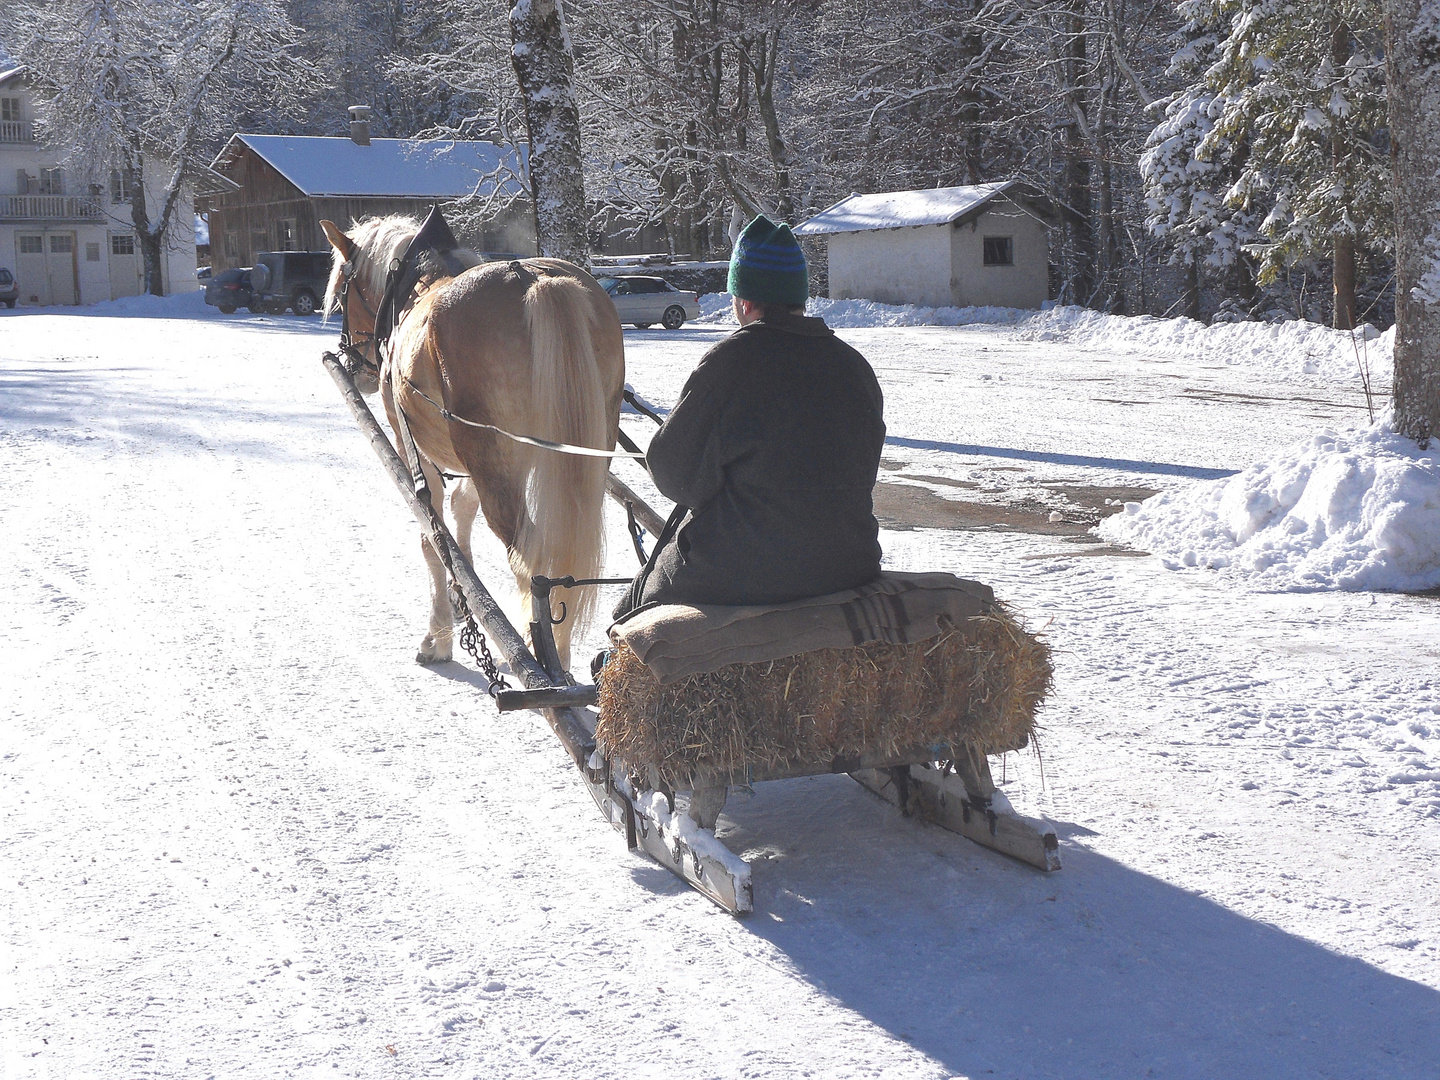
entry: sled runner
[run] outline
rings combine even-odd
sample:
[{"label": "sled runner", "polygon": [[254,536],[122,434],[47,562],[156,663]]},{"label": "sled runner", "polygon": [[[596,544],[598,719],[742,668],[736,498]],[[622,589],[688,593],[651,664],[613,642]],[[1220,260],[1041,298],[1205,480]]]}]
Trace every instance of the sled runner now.
[{"label": "sled runner", "polygon": [[[365,403],[345,363],[331,352],[322,359],[370,444],[453,575],[453,585],[523,687],[497,689],[500,710],[534,709],[547,719],[605,818],[626,837],[628,845],[645,853],[726,910],[738,914],[753,910],[750,866],[716,839],[714,828],[729,786],[828,773],[847,773],[868,790],[903,810],[1047,872],[1059,868],[1057,837],[1048,823],[1018,815],[992,781],[985,755],[1024,746],[1030,729],[1006,731],[987,742],[986,732],[969,732],[963,742],[894,745],[905,727],[887,729],[889,745],[829,753],[846,738],[805,742],[752,744],[750,756],[678,756],[624,731],[625,708],[640,709],[634,729],[646,727],[644,709],[696,690],[695,679],[773,679],[778,662],[724,664],[718,671],[682,673],[665,686],[652,676],[627,644],[617,648],[601,673],[599,686],[579,685],[561,663],[552,632],[552,593],[599,582],[533,577],[530,598],[532,650],[499,607],[436,512],[432,501],[418,494],[411,473]],[[890,663],[900,677],[914,681],[916,656],[932,644],[927,637],[917,642],[874,641],[857,648],[870,668]],[[606,490],[641,524],[652,528],[660,517],[623,483],[611,477]],[[994,635],[1013,640],[1018,628],[992,606],[974,624],[988,623]],[[1000,654],[969,641],[952,647],[976,652],[981,665]],[[790,660],[789,694],[799,665],[824,653],[823,648]],[[932,685],[931,713],[954,688]],[[1048,658],[1040,656],[1044,668],[1039,693],[1049,680]],[[992,670],[986,693],[1007,673]],[[941,622],[951,639],[962,632]],[[1030,648],[1026,663],[1035,664],[1037,654]],[[885,650],[911,651],[886,658]]]}]

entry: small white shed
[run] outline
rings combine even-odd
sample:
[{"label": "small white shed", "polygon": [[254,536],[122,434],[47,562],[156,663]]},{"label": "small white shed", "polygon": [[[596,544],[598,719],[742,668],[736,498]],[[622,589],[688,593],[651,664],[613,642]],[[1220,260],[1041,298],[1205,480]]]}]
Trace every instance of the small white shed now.
[{"label": "small white shed", "polygon": [[793,231],[798,236],[827,237],[829,296],[835,299],[863,298],[894,304],[1039,308],[1049,295],[1048,228],[1055,215],[1047,199],[1017,181],[998,183],[850,196],[805,221]]}]

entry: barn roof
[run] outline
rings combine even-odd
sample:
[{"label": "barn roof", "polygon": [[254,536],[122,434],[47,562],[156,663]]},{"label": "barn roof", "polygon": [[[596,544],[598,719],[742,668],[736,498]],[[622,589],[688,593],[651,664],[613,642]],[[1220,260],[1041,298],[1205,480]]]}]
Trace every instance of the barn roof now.
[{"label": "barn roof", "polygon": [[518,190],[523,160],[515,150],[484,141],[375,139],[363,147],[347,137],[261,135],[236,133],[210,166],[222,175],[247,146],[309,197],[460,198],[476,192],[489,195],[498,183],[505,189]]},{"label": "barn roof", "polygon": [[976,213],[988,203],[1008,192],[1013,196],[1030,195],[1029,189],[1014,180],[996,183],[871,194],[853,194],[810,218],[794,229],[796,235],[811,236],[953,223]]}]

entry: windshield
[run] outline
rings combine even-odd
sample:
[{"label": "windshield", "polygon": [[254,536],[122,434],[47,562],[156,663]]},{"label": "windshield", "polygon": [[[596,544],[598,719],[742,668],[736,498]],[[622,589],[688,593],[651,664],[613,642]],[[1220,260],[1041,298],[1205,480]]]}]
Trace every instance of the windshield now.
[{"label": "windshield", "polygon": [[618,285],[617,279],[610,277],[601,277],[596,280],[607,293],[613,294]]}]

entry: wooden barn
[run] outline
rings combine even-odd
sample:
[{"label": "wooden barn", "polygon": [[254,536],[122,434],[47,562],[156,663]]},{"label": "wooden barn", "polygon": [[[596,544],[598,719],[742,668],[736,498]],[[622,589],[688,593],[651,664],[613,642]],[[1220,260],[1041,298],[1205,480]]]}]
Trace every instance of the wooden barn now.
[{"label": "wooden barn", "polygon": [[998,183],[849,196],[796,227],[796,236],[823,237],[827,240],[829,296],[838,299],[864,298],[892,304],[1039,308],[1049,297],[1048,227],[1056,220],[1050,201],[1015,181]]},{"label": "wooden barn", "polygon": [[[213,270],[250,266],[259,251],[328,250],[319,222],[326,218],[344,226],[365,217],[402,213],[423,217],[432,205],[495,190],[497,184],[520,192],[521,159],[513,149],[482,141],[369,139],[367,123],[353,123],[351,138],[235,134],[211,165],[211,176],[200,186],[199,208],[208,215]],[[524,203],[504,217],[489,221],[481,234],[461,237],[479,250],[530,255],[535,251],[533,219]]]}]

